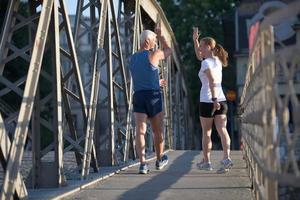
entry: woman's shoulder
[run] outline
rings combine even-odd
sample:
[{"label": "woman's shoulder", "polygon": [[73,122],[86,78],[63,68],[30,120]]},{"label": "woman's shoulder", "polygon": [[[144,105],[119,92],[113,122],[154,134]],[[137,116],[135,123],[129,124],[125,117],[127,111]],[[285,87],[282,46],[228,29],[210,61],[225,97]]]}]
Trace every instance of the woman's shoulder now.
[{"label": "woman's shoulder", "polygon": [[215,61],[215,60],[214,56],[213,58],[207,58],[201,62],[203,62],[206,63],[210,65],[213,65]]},{"label": "woman's shoulder", "polygon": [[222,64],[219,58],[217,57],[211,57],[213,58],[209,58],[205,59],[207,65],[208,65],[212,67],[216,67],[220,65],[222,66]]},{"label": "woman's shoulder", "polygon": [[211,58],[207,58],[201,62],[201,67],[205,69],[213,66],[213,63]]},{"label": "woman's shoulder", "polygon": [[222,64],[221,60],[217,57],[215,58],[216,62],[215,60],[216,64],[217,65],[215,66],[220,67],[222,68]]}]

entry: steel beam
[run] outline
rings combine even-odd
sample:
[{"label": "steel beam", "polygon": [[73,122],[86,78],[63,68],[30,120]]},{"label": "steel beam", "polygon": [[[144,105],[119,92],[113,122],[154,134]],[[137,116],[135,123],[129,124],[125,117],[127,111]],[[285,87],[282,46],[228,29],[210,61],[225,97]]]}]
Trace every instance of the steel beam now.
[{"label": "steel beam", "polygon": [[100,82],[100,67],[104,54],[104,35],[107,21],[108,9],[109,4],[108,0],[103,0],[101,5],[101,9],[99,19],[98,34],[96,47],[97,49],[94,61],[93,67],[91,92],[88,116],[88,121],[86,133],[85,146],[83,166],[82,172],[81,174],[82,178],[86,178],[89,173],[89,169],[92,149],[94,142],[94,136],[96,116]]},{"label": "steel beam", "polygon": [[[140,34],[144,27],[150,28],[157,23],[161,23],[163,33],[174,50],[173,55],[161,64],[163,70],[161,76],[168,81],[168,87],[163,89],[165,116],[165,124],[164,128],[166,148],[173,148],[186,146],[189,133],[187,123],[190,113],[183,111],[189,107],[186,103],[176,108],[175,102],[187,102],[187,90],[181,69],[174,35],[162,10],[156,1],[136,0],[119,0],[117,17],[113,0],[103,0],[77,1],[77,10],[73,37],[71,24],[64,0],[29,1],[30,7],[29,17],[23,17],[19,11],[19,1],[13,0],[9,2],[0,41],[0,83],[5,86],[0,92],[0,110],[2,114],[0,136],[4,138],[1,142],[1,160],[5,170],[5,174],[1,198],[27,198],[26,188],[21,178],[20,170],[25,148],[25,141],[32,145],[32,163],[33,167],[26,179],[29,187],[37,188],[44,187],[62,187],[66,182],[64,172],[64,154],[70,151],[75,153],[76,164],[70,167],[80,172],[82,178],[87,178],[91,166],[97,173],[99,165],[120,165],[132,160],[136,159],[134,137],[134,126],[132,114],[132,84],[127,66],[130,56],[140,48]],[[29,65],[28,72],[13,80],[3,74],[6,65],[17,61],[20,59]],[[29,31],[29,43],[22,46],[15,45],[14,34],[24,27]],[[151,129],[147,130],[147,152],[153,152],[153,145]],[[81,49],[81,41],[88,37],[92,40],[88,47],[88,53]],[[11,104],[6,99],[7,95],[12,95],[21,101],[20,105]],[[45,132],[50,133],[51,140],[46,145],[42,143]],[[79,130],[73,117],[75,114],[82,123],[82,130]],[[43,173],[47,169],[52,179],[45,181]],[[105,124],[105,131],[97,129],[97,124]],[[54,162],[46,162],[42,161],[50,155]],[[82,14],[90,9],[89,19]],[[9,134],[14,132],[13,139],[9,141]],[[66,47],[62,43],[65,35],[66,41]],[[28,126],[31,119],[32,125],[30,131]],[[37,9],[40,5],[42,9],[40,13]],[[46,86],[48,91],[42,91]],[[48,34],[48,28],[52,34]],[[84,72],[88,71],[88,76]],[[88,66],[89,70],[84,69]]]},{"label": "steel beam", "polygon": [[44,50],[45,45],[53,6],[53,0],[44,0],[43,3],[41,14],[39,22],[33,50],[32,57],[29,68],[23,98],[17,122],[18,122],[15,132],[10,152],[10,155],[2,187],[0,199],[9,199],[12,197],[16,187],[18,187],[16,184],[16,179],[19,172],[24,150],[24,146],[28,131],[29,121],[31,117],[36,90],[39,77],[40,71]]}]

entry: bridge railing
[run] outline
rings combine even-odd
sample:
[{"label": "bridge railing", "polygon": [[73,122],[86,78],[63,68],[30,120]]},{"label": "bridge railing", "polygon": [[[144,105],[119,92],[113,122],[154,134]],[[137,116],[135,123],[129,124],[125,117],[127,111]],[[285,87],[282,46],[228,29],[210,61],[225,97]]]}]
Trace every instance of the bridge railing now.
[{"label": "bridge railing", "polygon": [[[0,144],[1,176],[0,180],[2,187],[0,199],[8,199],[14,195],[19,198],[27,198],[27,188],[62,187],[71,179],[86,179],[92,168],[95,173],[103,166],[122,165],[136,159],[134,137],[135,137],[132,110],[132,86],[127,66],[130,55],[139,49],[139,35],[143,29],[154,29],[156,23],[160,23],[166,40],[173,49],[173,55],[161,64],[161,76],[167,80],[168,84],[162,91],[164,100],[165,126],[165,145],[167,149],[191,148],[193,130],[187,89],[173,32],[162,10],[155,0],[84,0],[72,1],[77,7],[76,16],[70,16],[64,0],[23,1],[12,0],[7,3],[6,13],[1,32],[0,51]],[[147,152],[153,152],[152,136],[148,134]]]},{"label": "bridge railing", "polygon": [[[249,54],[248,69],[240,104],[240,129],[244,146],[245,158],[247,162],[250,176],[252,180],[255,195],[256,199],[298,199],[300,195],[300,106],[300,23],[299,15],[300,13],[300,1],[295,1],[283,9],[274,12],[268,16],[260,23],[253,48]],[[288,28],[296,32],[289,41],[281,41],[277,35],[276,31],[279,26],[286,25],[291,19],[295,22]]]}]

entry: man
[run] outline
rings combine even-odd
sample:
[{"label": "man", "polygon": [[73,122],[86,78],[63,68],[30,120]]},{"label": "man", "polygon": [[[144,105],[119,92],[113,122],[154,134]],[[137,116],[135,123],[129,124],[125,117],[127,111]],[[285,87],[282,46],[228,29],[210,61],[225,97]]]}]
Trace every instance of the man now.
[{"label": "man", "polygon": [[[132,55],[129,68],[132,77],[134,94],[133,97],[133,110],[135,118],[136,130],[136,148],[140,161],[139,173],[144,174],[148,174],[149,169],[145,159],[145,137],[147,126],[147,119],[150,120],[154,137],[154,144],[157,158],[156,163],[156,169],[160,170],[168,163],[168,159],[167,155],[163,155],[164,148],[163,127],[163,119],[164,115],[162,109],[162,99],[160,91],[160,86],[165,86],[167,82],[163,79],[159,79],[159,61],[164,59],[171,55],[172,51],[166,42],[165,38],[161,35],[161,31],[160,27],[156,27],[155,33],[149,30],[144,30],[141,34],[140,39],[141,43],[141,47],[139,51]],[[163,50],[153,50],[157,45],[157,39],[161,42]]]}]

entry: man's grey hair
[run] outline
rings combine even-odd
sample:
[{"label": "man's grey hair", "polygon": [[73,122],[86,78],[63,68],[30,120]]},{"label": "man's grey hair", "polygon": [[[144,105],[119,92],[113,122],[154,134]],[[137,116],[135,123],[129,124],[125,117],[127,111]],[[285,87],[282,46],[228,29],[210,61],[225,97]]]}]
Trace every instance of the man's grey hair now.
[{"label": "man's grey hair", "polygon": [[144,30],[144,32],[143,30],[140,36],[140,40],[141,44],[144,43],[145,40],[150,39],[156,38],[156,36],[157,34],[152,31],[148,30]]}]

